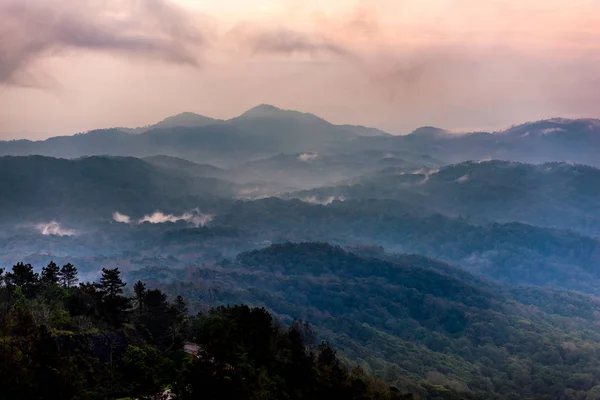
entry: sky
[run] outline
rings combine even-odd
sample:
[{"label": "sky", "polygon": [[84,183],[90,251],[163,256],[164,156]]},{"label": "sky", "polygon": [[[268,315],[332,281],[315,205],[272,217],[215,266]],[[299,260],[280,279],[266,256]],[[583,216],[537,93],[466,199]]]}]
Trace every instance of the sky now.
[{"label": "sky", "polygon": [[114,126],[137,127],[154,123],[168,116],[187,111],[218,118],[231,118],[258,104],[267,103],[282,108],[314,113],[332,122],[369,125],[400,134],[428,124],[456,131],[499,130],[518,123],[552,117],[600,117],[600,0],[149,0],[0,0],[0,139],[38,139]]}]

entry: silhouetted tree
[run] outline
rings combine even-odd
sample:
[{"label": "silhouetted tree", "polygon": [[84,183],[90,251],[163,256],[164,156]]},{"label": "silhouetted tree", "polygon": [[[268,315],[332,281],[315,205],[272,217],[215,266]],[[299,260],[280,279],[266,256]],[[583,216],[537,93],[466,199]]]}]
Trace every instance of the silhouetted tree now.
[{"label": "silhouetted tree", "polygon": [[138,309],[138,310],[142,310],[144,307],[145,300],[146,294],[147,293],[146,286],[143,282],[139,281],[137,281],[134,285],[133,289],[134,293],[134,301]]},{"label": "silhouetted tree", "polygon": [[187,315],[188,312],[187,303],[184,298],[180,295],[178,295],[175,300],[175,302],[173,306],[177,313],[178,317],[183,318]]},{"label": "silhouetted tree", "polygon": [[126,320],[125,319],[127,311],[131,306],[129,298],[123,296],[123,289],[126,285],[121,278],[121,273],[118,268],[110,269],[103,268],[100,282],[98,285],[98,289],[102,296],[102,307],[103,315],[112,325],[119,325]]},{"label": "silhouetted tree", "polygon": [[47,267],[43,267],[41,274],[41,283],[45,285],[57,284],[59,281],[60,268],[52,260]]},{"label": "silhouetted tree", "polygon": [[110,269],[103,268],[99,286],[100,291],[104,293],[105,296],[109,297],[113,297],[118,296],[123,294],[123,288],[127,285],[123,281],[121,277],[121,273],[118,268]]},{"label": "silhouetted tree", "polygon": [[29,264],[25,264],[21,262],[13,266],[12,272],[7,273],[5,277],[7,286],[20,288],[26,297],[34,297],[39,284],[39,275],[33,271],[33,267]]},{"label": "silhouetted tree", "polygon": [[78,281],[77,275],[78,271],[72,264],[68,263],[62,267],[58,275],[60,281],[64,287],[69,288],[75,285]]}]

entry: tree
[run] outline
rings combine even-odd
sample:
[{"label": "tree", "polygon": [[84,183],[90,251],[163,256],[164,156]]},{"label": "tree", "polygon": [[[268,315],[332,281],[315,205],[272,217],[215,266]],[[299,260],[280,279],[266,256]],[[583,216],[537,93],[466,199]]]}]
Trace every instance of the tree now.
[{"label": "tree", "polygon": [[77,275],[78,271],[72,264],[68,263],[62,267],[58,276],[60,281],[65,288],[69,288],[75,285],[78,281]]},{"label": "tree", "polygon": [[39,283],[39,275],[33,271],[31,264],[25,264],[21,262],[13,266],[12,271],[5,276],[7,286],[12,287],[17,287],[21,289],[26,297],[34,297]]},{"label": "tree", "polygon": [[60,269],[57,264],[52,261],[48,265],[48,266],[43,268],[41,274],[41,280],[42,284],[47,285],[58,284],[59,280]]},{"label": "tree", "polygon": [[123,288],[127,285],[123,281],[120,275],[121,273],[118,268],[110,269],[102,268],[102,276],[98,285],[98,289],[102,297],[102,308],[101,312],[102,316],[112,324],[119,327],[126,319],[127,310],[131,307],[130,299],[124,296],[123,295]]},{"label": "tree", "polygon": [[140,318],[140,323],[145,327],[157,344],[161,343],[166,346],[173,342],[173,338],[174,310],[168,302],[166,294],[159,289],[147,290],[145,301],[145,308]]},{"label": "tree", "polygon": [[133,289],[134,291],[134,301],[137,306],[138,310],[142,310],[144,306],[146,294],[147,293],[146,286],[143,282],[138,280],[134,285]]},{"label": "tree", "polygon": [[178,317],[183,319],[187,316],[188,310],[186,300],[180,295],[178,295],[175,300],[175,302],[173,306],[176,311]]},{"label": "tree", "polygon": [[102,268],[102,276],[100,280],[99,287],[100,291],[107,297],[114,297],[119,296],[123,294],[123,288],[127,285],[123,281],[121,277],[121,273],[118,268],[110,269]]}]

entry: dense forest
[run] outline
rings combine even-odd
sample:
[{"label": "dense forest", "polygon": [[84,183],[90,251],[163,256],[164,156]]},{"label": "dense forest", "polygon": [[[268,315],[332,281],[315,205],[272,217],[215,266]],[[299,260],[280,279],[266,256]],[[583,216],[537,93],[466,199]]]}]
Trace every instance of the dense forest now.
[{"label": "dense forest", "polygon": [[459,399],[476,397],[427,384],[407,383],[406,387],[391,386],[368,375],[358,367],[344,363],[328,343],[318,340],[318,336],[308,323],[297,320],[286,327],[263,308],[254,308],[244,305],[220,306],[191,316],[183,296],[170,299],[162,290],[148,288],[140,280],[128,291],[118,268],[104,269],[98,283],[78,283],[77,268],[70,264],[60,267],[52,262],[38,273],[28,264],[19,263],[2,275],[0,293],[1,319],[0,378],[2,399],[117,399],[121,398],[234,399]]},{"label": "dense forest", "polygon": [[385,253],[381,248],[358,246],[348,249],[321,243],[288,243],[244,253],[217,266],[179,269],[149,268],[129,273],[130,280],[143,279],[169,293],[182,293],[189,301],[189,309],[202,311],[208,305],[244,303],[265,306],[289,324],[295,319],[309,320],[326,340],[340,350],[343,357],[359,365],[365,370],[401,386],[405,379],[424,380],[463,392],[494,394],[502,398],[558,399],[584,399],[600,388],[599,368],[600,336],[596,328],[600,322],[600,303],[597,298],[574,293],[506,286],[477,277],[461,269],[420,256]]}]

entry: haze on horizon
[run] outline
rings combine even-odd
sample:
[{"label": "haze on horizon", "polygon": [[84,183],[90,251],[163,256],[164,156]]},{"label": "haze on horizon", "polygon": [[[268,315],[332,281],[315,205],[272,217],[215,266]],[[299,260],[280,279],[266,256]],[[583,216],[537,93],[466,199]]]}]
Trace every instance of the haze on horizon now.
[{"label": "haze on horizon", "polygon": [[186,0],[0,0],[0,140],[20,137],[36,139],[111,126],[141,127],[186,110],[217,118],[231,118],[260,103],[314,113],[333,122],[369,125],[402,134],[422,125],[433,125],[454,130],[496,130],[524,121],[555,117],[596,117],[600,96],[600,74],[596,67],[600,57],[600,2],[593,0],[544,0],[483,2],[475,0],[333,0],[329,1],[271,0],[254,1],[224,0],[217,2]]}]

